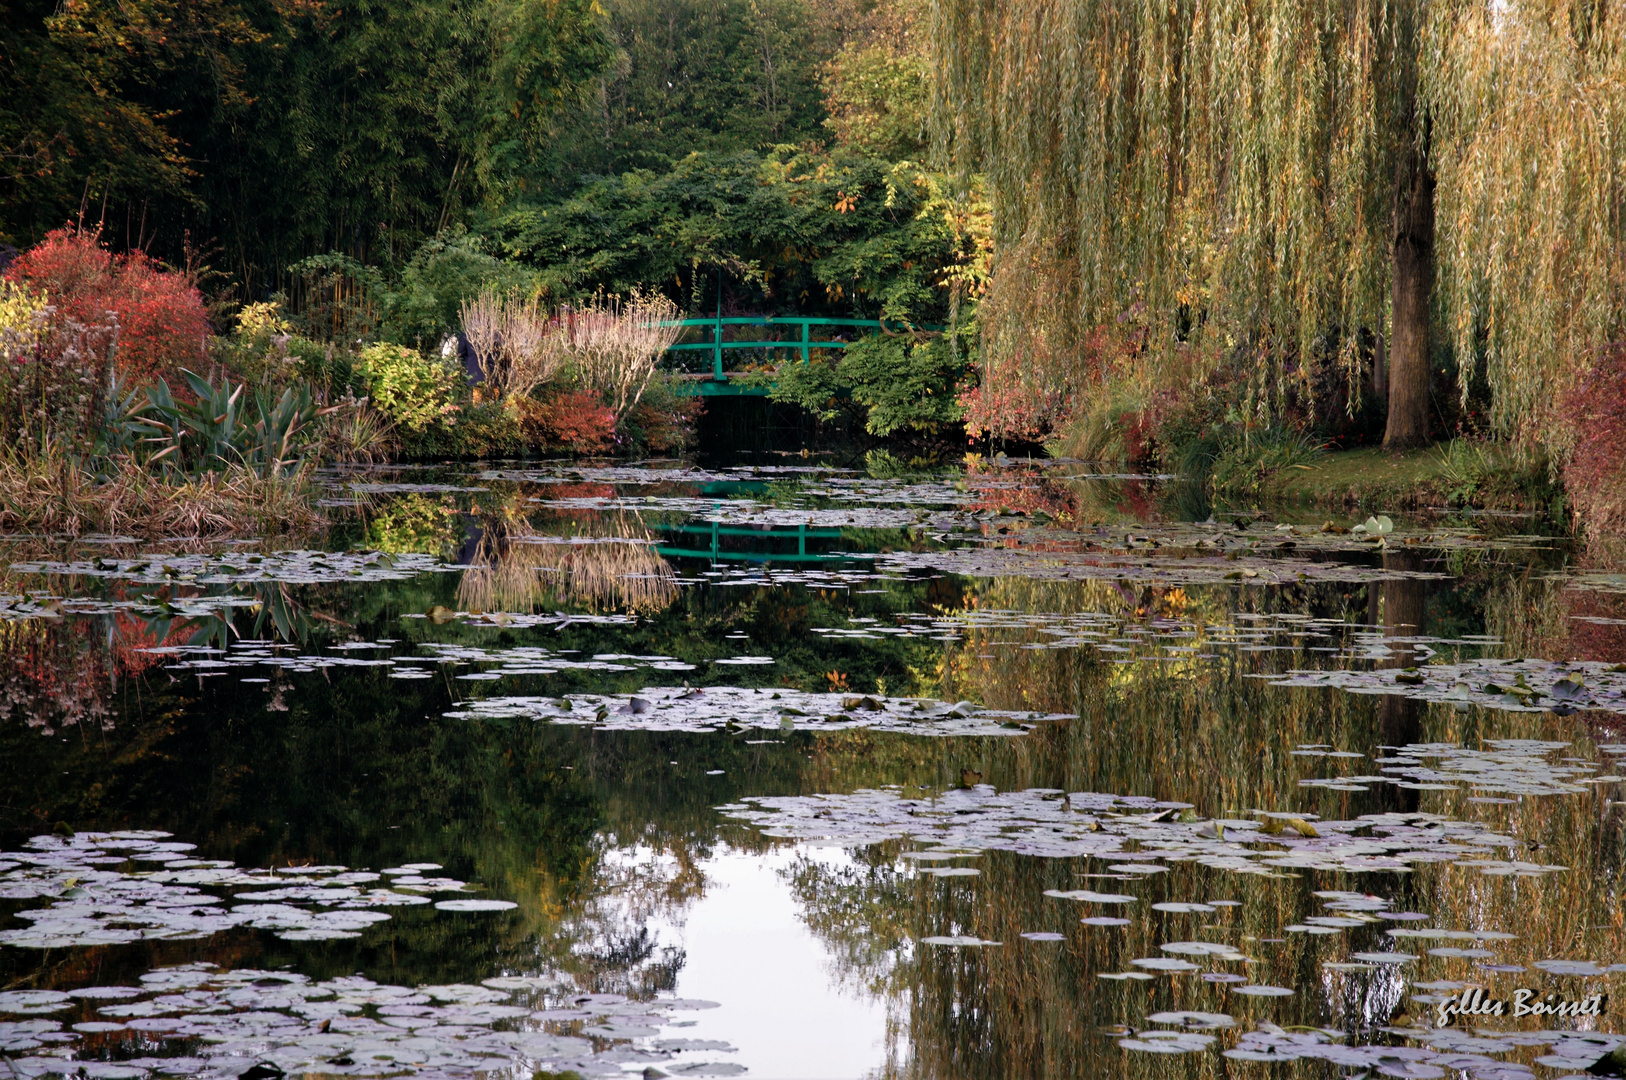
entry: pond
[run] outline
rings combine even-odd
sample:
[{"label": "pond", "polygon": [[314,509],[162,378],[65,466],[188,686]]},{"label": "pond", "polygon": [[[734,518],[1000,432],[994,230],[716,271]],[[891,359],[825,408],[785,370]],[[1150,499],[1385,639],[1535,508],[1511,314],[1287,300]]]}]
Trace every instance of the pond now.
[{"label": "pond", "polygon": [[1102,475],[1077,462],[993,461],[941,472],[764,453],[733,462],[523,463],[331,472],[323,496],[341,522],[320,550],[10,538],[0,590],[0,1059],[15,1077],[547,1076],[960,1077],[1239,1076],[1556,1077],[1616,1071],[1626,956],[1626,579],[1529,518],[1425,512],[1375,517],[1286,508],[1216,507],[1170,478]]}]

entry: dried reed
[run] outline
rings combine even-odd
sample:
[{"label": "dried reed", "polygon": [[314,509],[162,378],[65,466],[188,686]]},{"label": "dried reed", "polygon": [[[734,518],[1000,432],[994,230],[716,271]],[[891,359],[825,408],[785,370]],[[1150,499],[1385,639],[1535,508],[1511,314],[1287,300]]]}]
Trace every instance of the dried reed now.
[{"label": "dried reed", "polygon": [[520,523],[488,528],[458,587],[458,604],[463,610],[529,612],[565,604],[583,604],[593,609],[660,610],[675,600],[678,590],[671,565],[653,550],[649,535],[635,519],[620,518],[594,523],[600,534],[566,537],[538,534]]},{"label": "dried reed", "polygon": [[659,294],[646,296],[635,291],[627,300],[601,293],[583,307],[560,312],[552,339],[581,383],[602,393],[619,420],[637,405],[654,372],[657,361],[676,341],[683,328],[662,324],[676,321],[680,312],[672,302]]},{"label": "dried reed", "polygon": [[536,387],[553,379],[558,373],[564,358],[548,315],[535,300],[502,295],[487,289],[461,305],[461,320],[464,333],[473,350],[486,386],[507,397],[523,397]]},{"label": "dried reed", "polygon": [[161,477],[130,461],[115,462],[109,475],[93,477],[65,454],[30,455],[11,449],[0,452],[0,531],[72,536],[94,533],[112,533],[145,538],[312,532],[326,523],[309,496],[309,475],[304,469],[290,476],[263,478],[240,466],[203,474],[178,483]]}]

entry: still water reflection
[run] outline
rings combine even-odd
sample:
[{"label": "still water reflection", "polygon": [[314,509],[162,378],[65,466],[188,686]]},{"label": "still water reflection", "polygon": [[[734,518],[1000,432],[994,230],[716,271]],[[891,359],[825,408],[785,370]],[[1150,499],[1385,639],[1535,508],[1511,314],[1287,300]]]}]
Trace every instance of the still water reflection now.
[{"label": "still water reflection", "polygon": [[671,464],[336,476],[336,502],[362,503],[319,551],[15,545],[0,599],[0,1056],[18,1076],[540,1075],[1043,1076],[1261,1074],[1519,1077],[1611,1070],[1618,1017],[1480,1018],[1439,1028],[1437,1005],[1470,987],[1577,999],[1618,989],[1626,956],[1620,804],[1626,581],[1520,521],[1349,521],[1215,512],[1186,493],[1027,467],[926,476],[808,467],[703,470]]}]

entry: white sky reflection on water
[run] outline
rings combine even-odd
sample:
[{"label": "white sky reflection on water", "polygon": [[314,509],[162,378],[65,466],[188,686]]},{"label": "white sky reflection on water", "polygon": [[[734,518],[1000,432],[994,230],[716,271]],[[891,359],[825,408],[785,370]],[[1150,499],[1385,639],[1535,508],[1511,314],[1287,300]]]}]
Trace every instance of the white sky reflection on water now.
[{"label": "white sky reflection on water", "polygon": [[680,943],[688,955],[677,981],[677,996],[718,1001],[723,1007],[693,1014],[696,1026],[668,1032],[673,1037],[728,1040],[740,1053],[708,1056],[745,1065],[754,1080],[854,1080],[878,1072],[886,1060],[884,1001],[838,985],[830,952],[805,926],[787,881],[779,874],[800,855],[828,864],[847,864],[846,853],[834,849],[781,847],[762,855],[744,853],[720,845],[715,856],[701,864],[707,879],[704,897],[683,911],[681,927],[660,919],[651,924],[663,943]]}]

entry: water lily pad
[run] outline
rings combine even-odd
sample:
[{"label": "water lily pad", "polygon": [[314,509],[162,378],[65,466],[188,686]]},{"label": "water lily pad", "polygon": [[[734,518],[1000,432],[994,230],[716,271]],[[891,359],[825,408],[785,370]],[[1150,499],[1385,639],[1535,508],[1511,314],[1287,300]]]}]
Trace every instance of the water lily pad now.
[{"label": "water lily pad", "polygon": [[1230,987],[1233,993],[1241,994],[1247,996],[1270,997],[1278,997],[1293,996],[1295,992],[1291,989],[1272,985],[1250,984]]},{"label": "water lily pad", "polygon": [[1204,1051],[1214,1043],[1215,1037],[1193,1032],[1174,1032],[1154,1029],[1136,1033],[1136,1037],[1119,1039],[1118,1046],[1133,1051],[1170,1054]]},{"label": "water lily pad", "polygon": [[1147,1020],[1154,1023],[1177,1024],[1189,1027],[1206,1028],[1221,1028],[1233,1026],[1236,1022],[1229,1014],[1191,1011],[1171,1011],[1154,1013],[1147,1016]]},{"label": "water lily pad", "polygon": [[43,990],[19,990],[15,991],[0,991],[0,1013],[8,1013],[16,1015],[33,1015],[61,1011],[71,1007],[75,1003],[67,994],[55,991]]},{"label": "water lily pad", "polygon": [[439,901],[433,905],[439,910],[457,912],[485,912],[511,910],[519,906],[515,902],[493,899],[460,899]]},{"label": "water lily pad", "polygon": [[1137,898],[1129,894],[1101,893],[1090,890],[1045,890],[1044,895],[1049,897],[1093,903],[1114,905],[1134,902]]},{"label": "water lily pad", "polygon": [[1159,944],[1162,951],[1180,955],[1201,956],[1214,956],[1227,958],[1240,955],[1234,947],[1225,943],[1192,941]]},{"label": "water lily pad", "polygon": [[1582,977],[1591,977],[1605,974],[1610,968],[1601,968],[1592,961],[1580,961],[1547,959],[1535,961],[1531,966],[1554,975]]},{"label": "water lily pad", "polygon": [[1149,958],[1137,958],[1130,961],[1133,965],[1151,970],[1167,972],[1182,972],[1199,970],[1198,966],[1189,962],[1169,957],[1151,957]]}]

